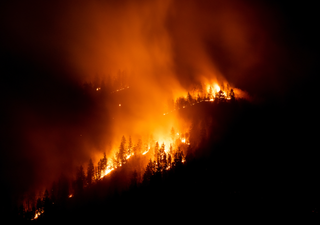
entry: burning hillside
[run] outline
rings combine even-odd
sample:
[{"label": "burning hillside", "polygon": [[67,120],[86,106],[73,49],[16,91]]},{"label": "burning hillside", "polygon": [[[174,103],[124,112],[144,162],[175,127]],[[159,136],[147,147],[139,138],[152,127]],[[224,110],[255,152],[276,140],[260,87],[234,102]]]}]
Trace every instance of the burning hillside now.
[{"label": "burning hillside", "polygon": [[[72,199],[91,182],[114,179],[116,184],[126,186],[130,180],[128,171],[136,171],[136,181],[141,182],[147,167],[152,170],[151,174],[164,174],[172,169],[179,162],[187,162],[189,153],[195,154],[196,150],[206,151],[218,142],[228,137],[233,118],[238,118],[234,113],[251,107],[242,101],[274,107],[278,110],[274,117],[282,116],[279,112],[289,104],[311,100],[316,89],[309,74],[318,74],[312,43],[319,41],[316,35],[306,35],[314,29],[311,16],[290,20],[293,16],[287,6],[266,1],[228,0],[188,0],[184,1],[172,0],[139,1],[119,0],[66,2],[60,0],[50,3],[34,0],[26,2],[17,0],[14,4],[8,1],[0,6],[1,24],[1,99],[3,107],[1,111],[1,172],[3,193],[6,193],[1,212],[16,210],[17,202],[21,203],[23,211],[32,211],[35,217],[42,218],[43,208],[53,196],[61,200],[62,196]],[[290,108],[283,121],[295,112],[301,117],[296,110]],[[117,178],[120,171],[125,171],[123,181]],[[268,120],[270,115],[261,113],[261,119]],[[90,167],[89,178],[85,167],[89,161]],[[45,189],[55,190],[43,195]],[[75,177],[79,178],[77,182],[70,184]],[[306,25],[301,33],[301,23]],[[304,97],[298,90],[309,95]],[[242,124],[245,130],[248,124]],[[36,198],[42,199],[38,204]],[[292,116],[292,121],[298,120]],[[211,138],[215,144],[210,143]]]}]

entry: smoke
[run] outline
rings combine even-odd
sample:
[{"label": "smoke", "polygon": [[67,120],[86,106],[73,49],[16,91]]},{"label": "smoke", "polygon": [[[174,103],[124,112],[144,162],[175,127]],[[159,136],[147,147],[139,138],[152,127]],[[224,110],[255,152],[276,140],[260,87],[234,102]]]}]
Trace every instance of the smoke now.
[{"label": "smoke", "polygon": [[[132,135],[135,142],[139,136],[155,133],[159,136],[169,133],[171,127],[182,129],[178,118],[162,116],[168,107],[168,101],[184,95],[196,85],[213,82],[221,84],[229,83],[233,87],[246,91],[249,95],[264,98],[271,96],[284,96],[286,91],[294,86],[286,86],[287,78],[296,68],[288,67],[297,60],[289,57],[281,37],[282,19],[280,11],[263,2],[238,1],[234,0],[222,1],[167,0],[149,1],[145,0],[129,1],[97,1],[56,1],[52,3],[36,1],[5,3],[1,11],[1,28],[3,35],[1,39],[1,50],[3,82],[1,93],[5,107],[1,116],[3,123],[1,134],[4,139],[2,150],[2,171],[9,171],[5,168],[14,167],[10,172],[4,172],[9,184],[8,188],[18,189],[22,192],[40,186],[46,186],[61,173],[73,174],[74,166],[87,163],[90,157],[99,158],[105,150],[110,157],[120,141],[121,135]],[[90,91],[82,86],[86,82],[92,82],[95,89],[121,72],[127,74],[131,88],[113,94],[110,86],[102,89],[103,93]]]}]

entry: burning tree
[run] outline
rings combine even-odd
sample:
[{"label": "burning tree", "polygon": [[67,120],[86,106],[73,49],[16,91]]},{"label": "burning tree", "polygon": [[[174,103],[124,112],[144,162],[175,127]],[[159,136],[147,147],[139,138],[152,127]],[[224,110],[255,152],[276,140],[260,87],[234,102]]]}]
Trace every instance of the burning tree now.
[{"label": "burning tree", "polygon": [[129,136],[128,147],[127,154],[130,155],[132,154],[132,145],[133,147],[131,136]]},{"label": "burning tree", "polygon": [[160,143],[156,142],[154,150],[154,159],[156,162],[160,161],[158,159],[160,154],[159,149],[159,144]]},{"label": "burning tree", "polygon": [[127,152],[125,147],[126,141],[125,137],[123,135],[121,141],[119,148],[118,159],[119,163],[121,166],[125,164],[127,159]]}]

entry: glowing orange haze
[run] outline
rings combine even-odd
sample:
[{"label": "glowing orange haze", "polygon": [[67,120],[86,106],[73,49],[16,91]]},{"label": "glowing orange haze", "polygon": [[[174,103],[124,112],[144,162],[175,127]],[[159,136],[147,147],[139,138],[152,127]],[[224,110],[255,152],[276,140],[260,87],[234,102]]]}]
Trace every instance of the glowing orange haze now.
[{"label": "glowing orange haze", "polygon": [[[120,71],[126,73],[129,78],[130,92],[130,100],[126,99],[117,102],[115,106],[121,106],[122,109],[114,109],[113,102],[107,102],[109,111],[122,110],[114,115],[113,124],[105,124],[112,128],[112,136],[103,148],[98,149],[96,160],[100,158],[103,151],[107,151],[110,158],[114,153],[109,149],[118,149],[118,145],[122,135],[132,136],[135,141],[140,136],[155,135],[154,140],[166,139],[172,126],[180,130],[188,129],[188,125],[182,125],[178,118],[165,119],[157,116],[169,112],[168,101],[187,96],[188,91],[195,96],[193,88],[202,84],[203,91],[208,91],[210,85],[213,89],[213,93],[217,92],[221,85],[223,90],[227,89],[228,82],[220,68],[226,66],[230,69],[228,73],[240,73],[260,60],[260,52],[254,51],[250,52],[246,50],[251,45],[248,41],[251,35],[262,35],[263,32],[248,25],[247,21],[255,16],[255,12],[241,3],[230,2],[226,3],[218,2],[206,5],[198,4],[194,1],[187,1],[182,4],[177,1],[166,0],[164,1],[142,1],[138,5],[125,0],[125,4],[109,3],[84,4],[79,6],[83,11],[63,14],[61,20],[63,22],[62,27],[67,26],[73,29],[66,33],[76,40],[66,47],[69,53],[68,61],[78,72],[84,81],[95,81],[98,88],[101,80],[109,80],[108,76],[116,76]],[[218,65],[203,39],[209,39],[208,45],[221,45],[223,50],[227,52],[233,63],[227,61],[228,65]],[[246,93],[239,89],[233,88],[237,96],[245,97]],[[79,25],[73,15],[77,15],[81,14],[81,28],[73,25]],[[246,14],[235,8],[239,7],[247,12]],[[205,9],[209,6],[215,13]],[[90,32],[82,32],[86,29]]]},{"label": "glowing orange haze", "polygon": [[[17,46],[34,53],[27,56],[50,67],[65,67],[73,73],[68,78],[77,83],[92,82],[96,92],[103,91],[102,82],[111,83],[110,77],[125,73],[129,80],[121,86],[122,91],[108,90],[109,93],[115,92],[99,100],[99,111],[90,114],[91,118],[83,118],[85,128],[81,132],[75,124],[70,127],[57,127],[44,134],[41,129],[28,133],[28,139],[34,149],[38,149],[46,160],[42,160],[47,168],[43,171],[52,171],[51,167],[56,166],[56,175],[73,166],[81,164],[85,165],[91,156],[95,165],[102,156],[103,152],[107,152],[107,157],[111,159],[118,148],[122,136],[132,137],[133,143],[137,143],[138,138],[144,138],[153,135],[154,140],[169,147],[170,131],[172,127],[179,132],[186,132],[191,125],[171,113],[172,101],[182,97],[186,98],[188,92],[195,98],[211,89],[214,95],[220,88],[226,97],[229,88],[233,88],[236,97],[246,97],[247,93],[238,89],[251,80],[245,78],[249,71],[264,60],[266,49],[265,44],[272,21],[261,27],[259,23],[267,14],[260,6],[232,0],[200,1],[191,0],[181,1],[170,0],[140,1],[80,1],[75,5],[59,1],[51,7],[52,11],[47,13],[27,11],[18,12],[9,29],[13,37],[24,37],[24,42],[17,41]],[[41,16],[48,24],[44,32],[33,20]],[[52,182],[52,177],[48,177],[48,173],[42,173],[37,180],[51,179],[46,184]],[[88,135],[94,129],[94,135]],[[42,149],[46,149],[46,153],[42,153]]]}]

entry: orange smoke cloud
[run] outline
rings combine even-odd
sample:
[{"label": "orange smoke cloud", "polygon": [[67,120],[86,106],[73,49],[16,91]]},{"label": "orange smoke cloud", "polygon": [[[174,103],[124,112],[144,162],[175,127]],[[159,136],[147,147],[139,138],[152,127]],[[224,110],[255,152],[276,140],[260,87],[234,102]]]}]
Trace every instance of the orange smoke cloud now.
[{"label": "orange smoke cloud", "polygon": [[[275,86],[276,76],[268,76],[277,66],[277,60],[281,54],[273,59],[270,55],[281,52],[273,41],[273,29],[274,21],[268,17],[268,10],[264,10],[262,6],[250,4],[244,1],[200,1],[188,0],[184,1],[164,0],[148,1],[77,1],[76,4],[59,0],[52,4],[34,1],[35,4],[21,2],[16,5],[5,5],[2,17],[8,22],[3,25],[4,41],[7,45],[1,47],[18,59],[14,68],[21,67],[13,74],[18,76],[17,107],[23,109],[27,108],[28,114],[20,120],[28,126],[22,127],[17,123],[25,144],[16,148],[31,149],[37,160],[34,161],[35,180],[47,180],[49,171],[58,174],[74,165],[87,163],[88,159],[107,151],[110,157],[117,148],[122,135],[132,135],[136,142],[138,137],[153,134],[163,142],[167,141],[171,127],[184,132],[188,126],[173,114],[163,115],[168,112],[168,103],[179,97],[185,97],[195,86],[216,84],[235,87],[235,95],[246,96],[246,91],[250,94],[263,93]],[[109,87],[113,76],[124,72],[128,77],[128,88],[111,94],[114,90],[101,86],[104,81]],[[92,82],[94,93],[84,92],[80,86],[85,82]],[[10,85],[16,86],[14,78],[8,78]],[[32,116],[37,126],[33,127],[29,120]],[[44,173],[38,172],[40,167],[45,167]],[[23,66],[30,63],[31,69]],[[260,71],[267,65],[267,70]],[[24,98],[25,93],[31,98]],[[37,164],[38,159],[44,163]],[[14,113],[17,118],[20,113]]]}]

